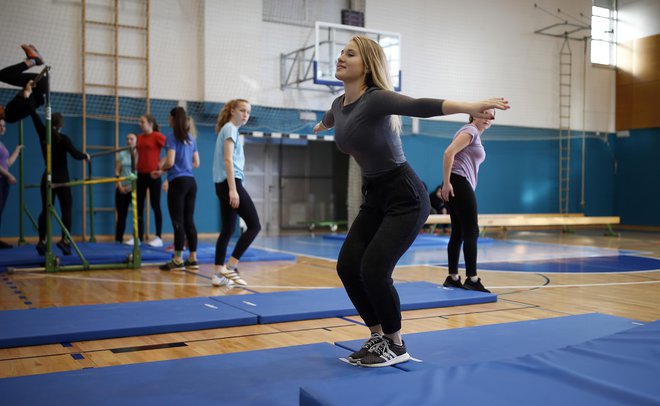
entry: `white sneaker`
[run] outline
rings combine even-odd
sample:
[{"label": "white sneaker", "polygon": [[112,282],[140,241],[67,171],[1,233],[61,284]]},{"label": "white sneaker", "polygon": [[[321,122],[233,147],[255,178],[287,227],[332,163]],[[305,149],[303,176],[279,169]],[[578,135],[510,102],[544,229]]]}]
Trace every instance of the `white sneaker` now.
[{"label": "white sneaker", "polygon": [[134,239],[132,236],[131,238],[123,243],[123,244],[131,246],[135,245],[134,244]]},{"label": "white sneaker", "polygon": [[150,240],[147,244],[152,247],[163,247],[164,244],[163,243],[162,239],[158,237],[153,238],[155,239]]},{"label": "white sneaker", "polygon": [[224,266],[220,269],[220,273],[226,278],[239,285],[246,286],[247,282],[243,279],[241,277],[237,269],[229,270]]},{"label": "white sneaker", "polygon": [[212,285],[217,287],[220,286],[229,286],[233,285],[233,282],[225,277],[217,274],[214,274],[211,280]]}]

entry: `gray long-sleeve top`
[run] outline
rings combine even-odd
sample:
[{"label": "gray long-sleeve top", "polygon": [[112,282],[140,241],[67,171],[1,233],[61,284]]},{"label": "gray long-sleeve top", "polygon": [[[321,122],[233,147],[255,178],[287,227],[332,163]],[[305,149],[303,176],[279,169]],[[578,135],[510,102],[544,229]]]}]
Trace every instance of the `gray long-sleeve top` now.
[{"label": "gray long-sleeve top", "polygon": [[360,167],[365,178],[373,178],[388,172],[404,163],[406,159],[402,147],[400,136],[390,127],[390,115],[402,115],[418,117],[429,117],[443,115],[442,108],[444,100],[440,99],[422,98],[416,99],[393,92],[375,87],[370,87],[357,101],[343,107],[344,94],[335,99],[330,110],[325,113],[322,119],[323,125],[328,128],[335,127],[335,140],[339,149],[355,158]]}]

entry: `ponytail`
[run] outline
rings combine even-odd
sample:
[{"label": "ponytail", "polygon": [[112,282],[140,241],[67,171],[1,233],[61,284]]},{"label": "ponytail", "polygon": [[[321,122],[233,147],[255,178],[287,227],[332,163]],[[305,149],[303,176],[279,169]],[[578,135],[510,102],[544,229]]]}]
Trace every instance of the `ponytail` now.
[{"label": "ponytail", "polygon": [[189,128],[187,115],[185,109],[182,107],[174,107],[170,112],[170,116],[172,119],[172,126],[175,138],[180,142],[187,142],[191,139],[188,134],[188,128]]}]

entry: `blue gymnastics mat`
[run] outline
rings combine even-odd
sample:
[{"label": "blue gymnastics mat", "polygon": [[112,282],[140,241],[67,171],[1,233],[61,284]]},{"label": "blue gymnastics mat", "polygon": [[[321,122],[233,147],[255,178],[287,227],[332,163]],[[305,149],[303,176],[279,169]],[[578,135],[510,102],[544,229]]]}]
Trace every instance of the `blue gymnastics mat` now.
[{"label": "blue gymnastics mat", "polygon": [[[260,323],[270,323],[332,317],[340,317],[358,314],[343,288],[249,294],[245,295],[217,296],[210,298],[225,304],[233,306],[250,313],[257,315]],[[497,298],[496,294],[491,294],[460,289],[451,289],[427,282],[410,282],[396,285],[400,300],[402,310],[410,310],[453,306],[482,303],[495,302]]]},{"label": "blue gymnastics mat", "polygon": [[[249,247],[245,252],[241,258],[241,262],[273,261],[292,261],[296,259],[295,255],[273,251],[260,249],[253,247]],[[199,241],[197,253],[199,263],[214,263],[215,259],[215,244],[200,242]],[[227,251],[227,257],[224,259],[227,260],[231,254],[234,247],[232,246],[228,246]]]},{"label": "blue gymnastics mat", "polygon": [[205,297],[183,299],[77,306],[37,309],[0,311],[0,348],[56,343],[162,333],[167,333],[192,330],[257,324],[257,319],[254,315]]},{"label": "blue gymnastics mat", "polygon": [[[421,233],[415,240],[411,246],[412,249],[427,247],[439,248],[446,249],[447,245],[449,241],[449,236],[422,235]],[[346,237],[346,233],[334,233],[332,234],[327,234],[323,235],[323,239],[343,242]],[[492,238],[480,237],[479,239],[479,243],[483,243],[492,242]]]},{"label": "blue gymnastics mat", "polygon": [[617,256],[606,256],[556,259],[518,262],[495,262],[483,263],[479,266],[485,270],[495,270],[520,271],[538,273],[597,273],[660,270],[660,259],[626,255],[619,255]]},{"label": "blue gymnastics mat", "polygon": [[[513,405],[660,405],[660,386],[657,381],[660,374],[660,323],[655,322],[650,324],[564,348],[552,350],[505,360],[434,368],[400,375],[380,377],[366,376],[350,380],[344,378],[312,384],[301,389],[301,405],[387,404],[392,405],[455,405],[490,404]],[[356,391],[355,387],[379,389],[371,391]]]},{"label": "blue gymnastics mat", "polygon": [[[112,243],[91,243],[83,242],[77,244],[83,254],[90,264],[114,263],[125,260],[132,251],[132,247],[127,245]],[[1,251],[3,256],[0,259],[0,272],[6,272],[8,267],[38,267],[43,266],[44,261],[42,257],[38,255],[34,245],[25,245]],[[171,254],[161,250],[146,246],[141,246],[141,251],[142,261],[147,262],[167,261],[171,258]],[[53,245],[54,254],[59,257],[62,265],[74,265],[83,263],[73,250],[72,255],[68,256],[63,255],[60,249]]]},{"label": "blue gymnastics mat", "polygon": [[0,379],[0,389],[3,405],[135,405],[139,406],[188,405],[251,405],[258,406],[299,405],[299,387],[315,382],[321,382],[339,377],[354,379],[370,376],[381,377],[407,374],[394,368],[360,369],[337,360],[348,355],[347,351],[327,343],[299,346],[154,362],[21,377]]},{"label": "blue gymnastics mat", "polygon": [[[632,320],[603,314],[595,313],[580,315],[462,328],[405,335],[406,345],[410,355],[424,362],[407,362],[396,367],[409,371],[424,369],[437,366],[451,366],[503,359],[525,355],[576,344],[632,328],[639,325]],[[336,343],[341,347],[354,351],[360,348],[363,340],[356,340]]]}]

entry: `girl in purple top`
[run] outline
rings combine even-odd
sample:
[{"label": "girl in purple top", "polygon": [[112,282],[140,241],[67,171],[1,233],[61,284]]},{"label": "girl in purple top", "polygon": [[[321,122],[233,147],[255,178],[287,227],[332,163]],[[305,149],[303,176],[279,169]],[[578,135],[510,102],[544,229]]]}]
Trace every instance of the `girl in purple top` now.
[{"label": "girl in purple top", "polygon": [[[1,140],[6,130],[6,124],[4,119],[0,119],[0,226],[1,224],[2,215],[9,193],[9,186],[16,183],[16,179],[9,171],[9,167],[15,162],[23,147],[23,145],[18,145],[11,155]],[[0,241],[0,249],[13,248],[10,244]]]},{"label": "girl in purple top", "polygon": [[401,318],[399,298],[393,284],[392,275],[395,265],[415,239],[429,215],[430,205],[428,195],[422,182],[406,161],[400,137],[401,127],[400,115],[427,117],[458,113],[466,113],[478,117],[491,118],[491,113],[484,112],[491,108],[508,109],[508,102],[502,99],[493,99],[481,102],[466,103],[437,99],[414,99],[394,92],[387,69],[388,63],[382,47],[371,39],[356,35],[347,44],[338,57],[335,76],[344,83],[345,93],[337,98],[313,131],[318,132],[334,127],[336,143],[340,150],[354,157],[362,170],[364,202],[343,243],[337,262],[337,272],[352,302],[372,334],[359,351],[350,355],[347,361],[364,366],[379,367],[405,362],[410,358],[401,336]]},{"label": "girl in purple top", "polygon": [[[192,170],[199,167],[200,161],[196,141],[189,133],[189,122],[185,110],[181,107],[177,107],[171,110],[169,120],[173,133],[166,138],[166,154],[161,166],[163,170],[167,170],[168,190],[167,200],[174,233],[174,255],[172,260],[161,266],[161,270],[199,270],[196,253],[198,236],[194,220],[194,215],[197,186]],[[184,263],[182,255],[186,238],[188,243],[189,255]]]},{"label": "girl in purple top", "polygon": [[[452,230],[448,246],[448,264],[449,274],[444,283],[444,287],[453,287],[486,292],[491,292],[484,287],[477,275],[476,265],[477,261],[477,242],[479,234],[477,206],[475,191],[477,183],[479,166],[485,159],[486,155],[480,136],[483,132],[491,126],[491,118],[477,118],[470,115],[470,123],[464,126],[455,134],[452,142],[444,152],[443,161],[444,184],[442,190],[442,197],[449,205]],[[462,284],[457,268],[462,244],[466,269],[466,281]],[[494,118],[496,112],[492,109],[485,112]]]}]

